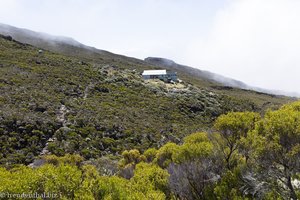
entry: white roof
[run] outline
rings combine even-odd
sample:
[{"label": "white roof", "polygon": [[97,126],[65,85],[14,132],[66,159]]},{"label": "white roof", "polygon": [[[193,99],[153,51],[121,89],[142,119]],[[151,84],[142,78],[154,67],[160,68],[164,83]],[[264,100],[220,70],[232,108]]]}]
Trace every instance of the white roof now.
[{"label": "white roof", "polygon": [[166,75],[167,74],[166,70],[143,70],[145,71],[141,74],[144,75]]}]

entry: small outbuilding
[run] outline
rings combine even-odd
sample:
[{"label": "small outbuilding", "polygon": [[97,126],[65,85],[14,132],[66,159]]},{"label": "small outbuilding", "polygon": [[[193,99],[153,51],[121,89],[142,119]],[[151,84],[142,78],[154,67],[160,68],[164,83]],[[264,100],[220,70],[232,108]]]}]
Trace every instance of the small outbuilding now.
[{"label": "small outbuilding", "polygon": [[158,79],[166,82],[170,82],[172,81],[177,82],[177,73],[175,72],[170,72],[166,70],[144,70],[143,74],[142,72],[142,76],[145,80],[152,79]]}]

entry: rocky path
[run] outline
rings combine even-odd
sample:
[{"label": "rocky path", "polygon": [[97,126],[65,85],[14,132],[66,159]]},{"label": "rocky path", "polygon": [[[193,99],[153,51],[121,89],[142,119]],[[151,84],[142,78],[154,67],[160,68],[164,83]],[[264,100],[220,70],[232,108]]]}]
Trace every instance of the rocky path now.
[{"label": "rocky path", "polygon": [[84,93],[83,99],[86,100],[88,96],[89,90],[95,86],[93,85],[95,84],[91,83],[85,88]]},{"label": "rocky path", "polygon": [[66,127],[67,122],[66,115],[69,111],[66,106],[62,104],[58,112],[57,113],[57,121],[61,123],[63,127]]},{"label": "rocky path", "polygon": [[[57,112],[56,117],[57,121],[62,124],[62,127],[57,130],[58,131],[62,128],[67,128],[67,122],[66,115],[69,111],[66,106],[62,104]],[[47,155],[50,154],[48,147],[49,143],[53,142],[57,139],[54,136],[50,138],[49,138],[46,143],[45,146],[40,153],[39,156]],[[28,166],[33,168],[38,167],[43,164],[44,164],[45,161],[42,159],[38,157],[32,162],[32,163],[28,165]]]}]

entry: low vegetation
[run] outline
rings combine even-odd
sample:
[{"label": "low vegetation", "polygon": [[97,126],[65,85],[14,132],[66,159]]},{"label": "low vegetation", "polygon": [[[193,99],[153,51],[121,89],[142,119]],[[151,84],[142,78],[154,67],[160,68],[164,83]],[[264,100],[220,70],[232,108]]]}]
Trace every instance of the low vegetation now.
[{"label": "low vegetation", "polygon": [[296,199],[300,197],[299,185],[300,153],[300,103],[287,104],[279,109],[280,106],[295,99],[218,86],[214,83],[192,78],[181,72],[183,83],[176,86],[157,81],[143,81],[139,73],[144,69],[156,67],[137,60],[108,53],[102,54],[91,54],[85,49],[81,49],[85,54],[77,53],[72,55],[66,46],[62,55],[45,50],[41,51],[36,47],[15,41],[10,37],[0,36],[0,199],[16,199],[12,194],[46,194],[59,199],[231,199]]},{"label": "low vegetation", "polygon": [[[167,142],[179,143],[184,136],[197,131],[206,130],[212,126],[212,122],[220,115],[232,111],[256,111],[263,112],[259,105],[251,101],[219,93],[185,82],[182,90],[163,86],[164,84],[155,86],[142,81],[139,70],[127,69],[126,59],[122,62],[108,60],[119,65],[102,62],[83,61],[72,57],[65,56],[47,51],[42,51],[32,46],[15,41],[9,37],[0,37],[0,73],[4,75],[0,79],[0,163],[4,165],[19,164],[29,164],[39,155],[50,153],[59,156],[63,156],[68,153],[78,153],[86,159],[97,158],[106,155],[120,155],[122,151],[134,148],[143,151],[152,147],[158,148]],[[287,100],[275,97],[267,100],[285,101]],[[269,103],[269,107],[278,105],[278,103]]]},{"label": "low vegetation", "polygon": [[168,143],[159,148],[150,148],[143,152],[135,149],[123,152],[116,173],[107,175],[94,165],[85,162],[81,156],[68,154],[62,157],[48,156],[43,157],[44,164],[36,169],[20,165],[10,168],[0,168],[0,177],[1,181],[0,190],[6,194],[33,194],[33,193],[58,195],[60,199],[192,199],[300,199],[300,189],[298,183],[300,172],[300,136],[299,132],[300,126],[300,101],[285,106],[275,111],[268,111],[263,118],[258,113],[250,112],[232,112],[219,116],[214,124],[215,131],[211,133],[199,132],[186,136],[182,144]]}]

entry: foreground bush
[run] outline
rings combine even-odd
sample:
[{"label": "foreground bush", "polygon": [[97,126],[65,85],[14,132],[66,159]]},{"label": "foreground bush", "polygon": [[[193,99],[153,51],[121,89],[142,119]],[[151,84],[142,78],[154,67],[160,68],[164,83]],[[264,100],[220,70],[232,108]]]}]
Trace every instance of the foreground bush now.
[{"label": "foreground bush", "polygon": [[[275,111],[268,111],[262,119],[258,113],[247,112],[229,113],[218,118],[215,123],[215,131],[211,133],[198,132],[185,137],[182,144],[167,143],[158,149],[150,148],[143,153],[135,149],[123,152],[119,161],[118,172],[110,175],[100,174],[103,170],[98,171],[95,166],[87,163],[81,156],[68,154],[62,157],[50,155],[43,157],[44,164],[36,168],[32,168],[21,165],[10,168],[0,168],[0,192],[7,194],[36,194],[50,193],[56,195],[61,199],[147,199],[180,199],[184,200],[205,199],[299,199],[300,191],[299,185],[300,173],[300,103],[296,102],[285,106]],[[11,196],[7,196],[3,199],[15,199]]]}]

